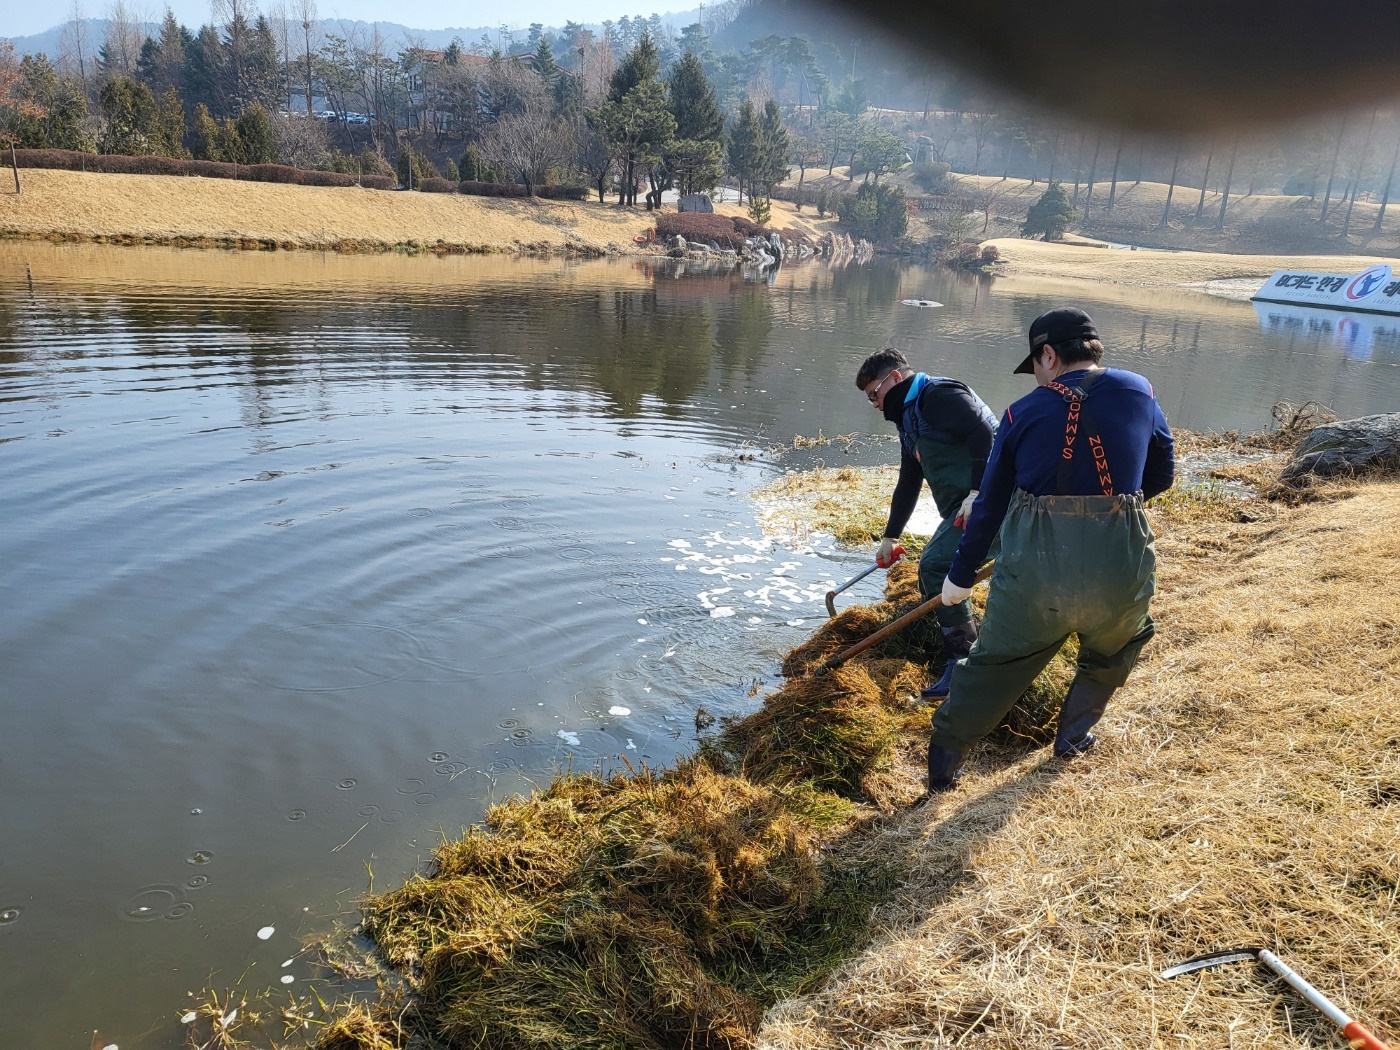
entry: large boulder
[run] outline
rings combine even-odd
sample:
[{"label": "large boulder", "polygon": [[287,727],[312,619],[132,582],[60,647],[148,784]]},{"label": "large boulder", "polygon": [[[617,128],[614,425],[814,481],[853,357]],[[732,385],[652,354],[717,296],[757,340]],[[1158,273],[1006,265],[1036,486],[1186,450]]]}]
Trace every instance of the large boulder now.
[{"label": "large boulder", "polygon": [[1308,474],[1324,477],[1340,475],[1355,475],[1375,471],[1400,470],[1400,413],[1374,415],[1317,426],[1302,438],[1282,473],[1284,482],[1295,481]]},{"label": "large boulder", "polygon": [[713,213],[714,209],[710,197],[701,193],[693,193],[679,197],[678,206],[678,212],[696,212]]}]

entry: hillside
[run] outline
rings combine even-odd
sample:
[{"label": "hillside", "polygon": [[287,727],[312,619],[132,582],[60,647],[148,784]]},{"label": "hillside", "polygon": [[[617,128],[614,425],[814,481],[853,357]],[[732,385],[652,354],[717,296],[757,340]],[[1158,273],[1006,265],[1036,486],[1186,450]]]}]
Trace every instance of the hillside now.
[{"label": "hillside", "polygon": [[[356,251],[523,252],[593,255],[650,252],[633,242],[651,227],[655,218],[641,208],[621,208],[611,203],[473,197],[467,195],[301,186],[175,176],[108,174],[27,168],[21,172],[22,192],[15,195],[6,176],[0,196],[0,236],[183,246]],[[835,221],[818,219],[810,210],[799,216],[790,205],[774,201],[773,225],[820,237]],[[726,214],[744,214],[745,208],[721,204],[716,210]]]}]

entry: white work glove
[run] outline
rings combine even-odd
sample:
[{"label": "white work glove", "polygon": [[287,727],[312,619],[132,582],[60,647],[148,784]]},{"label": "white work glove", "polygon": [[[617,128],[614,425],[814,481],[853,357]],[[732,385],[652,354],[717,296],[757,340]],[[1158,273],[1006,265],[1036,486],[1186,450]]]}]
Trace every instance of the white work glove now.
[{"label": "white work glove", "polygon": [[878,546],[875,556],[875,562],[881,568],[888,568],[895,563],[903,552],[902,548],[898,547],[896,539],[889,537],[884,537]]},{"label": "white work glove", "polygon": [[971,593],[971,588],[957,586],[950,578],[945,577],[941,595],[942,604],[947,608],[959,604],[968,598]]},{"label": "white work glove", "polygon": [[960,509],[954,519],[953,523],[955,527],[961,528],[965,527],[967,518],[978,495],[978,490],[973,488],[961,505]]}]

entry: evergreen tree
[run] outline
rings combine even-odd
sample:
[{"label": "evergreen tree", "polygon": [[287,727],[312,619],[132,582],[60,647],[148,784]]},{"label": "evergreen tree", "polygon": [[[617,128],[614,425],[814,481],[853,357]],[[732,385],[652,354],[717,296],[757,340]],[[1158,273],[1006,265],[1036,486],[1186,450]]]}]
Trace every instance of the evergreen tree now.
[{"label": "evergreen tree", "polygon": [[60,76],[45,54],[25,55],[20,62],[17,79],[9,97],[0,101],[0,125],[20,148],[64,149],[91,152],[96,148],[86,126],[88,114],[87,99],[77,79]]},{"label": "evergreen tree", "polygon": [[620,102],[631,92],[641,84],[658,78],[660,70],[659,56],[655,44],[649,34],[643,33],[640,39],[613,73],[610,82],[609,101]]},{"label": "evergreen tree", "polygon": [[788,133],[782,124],[778,106],[775,100],[769,98],[765,103],[764,112],[759,125],[759,163],[756,173],[757,183],[764,188],[766,197],[771,200],[773,187],[787,178],[790,173],[789,157],[790,143]]},{"label": "evergreen tree", "polygon": [[185,97],[206,106],[209,115],[216,118],[230,114],[227,87],[229,59],[217,30],[211,25],[204,25],[186,50],[186,62],[184,78]]},{"label": "evergreen tree", "polygon": [[99,152],[135,156],[157,153],[160,136],[157,102],[147,86],[128,77],[116,76],[105,82],[100,93],[100,110],[106,126],[99,139]]},{"label": "evergreen tree", "polygon": [[254,102],[234,123],[239,149],[238,161],[245,164],[261,164],[274,161],[273,138],[272,131],[267,111],[260,102]]},{"label": "evergreen tree", "polygon": [[158,37],[145,39],[137,66],[139,78],[150,87],[154,95],[161,97],[171,88],[184,89],[188,49],[194,40],[188,30],[177,22],[172,12],[168,8]]},{"label": "evergreen tree", "polygon": [[728,147],[729,170],[734,174],[739,183],[739,194],[741,204],[745,187],[749,188],[750,197],[754,196],[754,185],[762,165],[762,144],[760,123],[751,100],[745,97],[740,104],[739,112],[730,129]]},{"label": "evergreen tree", "polygon": [[667,91],[658,78],[659,64],[656,48],[649,34],[643,32],[638,42],[612,76],[608,100],[588,114],[589,124],[614,156],[621,179],[619,203],[635,204],[638,177],[646,169],[652,186],[647,198],[648,209],[659,205],[660,186],[664,178],[664,159],[675,137],[676,119],[667,107]]},{"label": "evergreen tree", "polygon": [[903,236],[907,229],[907,213],[906,200],[902,190],[897,187],[873,183],[863,183],[854,196],[842,197],[836,208],[842,225],[846,226],[853,237],[864,238],[873,242],[892,242]]},{"label": "evergreen tree", "polygon": [[1030,207],[1021,232],[1022,237],[1041,237],[1048,241],[1061,240],[1064,235],[1074,211],[1068,195],[1059,182],[1053,182],[1035,204]]},{"label": "evergreen tree", "polygon": [[688,50],[673,69],[667,83],[669,108],[676,121],[676,138],[667,158],[667,166],[671,176],[678,183],[683,194],[712,189],[723,174],[723,146],[724,122],[715,94],[697,56]]},{"label": "evergreen tree", "polygon": [[547,39],[541,36],[534,50],[535,66],[535,71],[546,84],[552,87],[561,76],[562,71],[554,59],[553,52]]},{"label": "evergreen tree", "polygon": [[155,128],[155,140],[156,151],[162,155],[179,158],[188,157],[189,153],[184,146],[185,122],[183,103],[176,88],[172,86],[166,90],[158,101]]},{"label": "evergreen tree", "polygon": [[208,106],[202,101],[196,105],[190,131],[192,142],[192,152],[197,159],[220,161],[227,159],[223,156],[220,140],[220,130]]},{"label": "evergreen tree", "polygon": [[669,107],[676,120],[676,136],[681,139],[722,141],[725,123],[714,90],[696,54],[688,50],[672,70],[667,82]]}]

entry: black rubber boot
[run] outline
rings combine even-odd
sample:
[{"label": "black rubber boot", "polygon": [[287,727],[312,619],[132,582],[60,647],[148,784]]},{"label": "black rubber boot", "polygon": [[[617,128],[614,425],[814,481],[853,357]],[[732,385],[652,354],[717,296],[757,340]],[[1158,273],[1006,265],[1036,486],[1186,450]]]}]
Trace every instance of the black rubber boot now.
[{"label": "black rubber boot", "polygon": [[929,795],[950,790],[955,786],[958,773],[966,757],[966,751],[948,749],[931,742],[928,751],[928,791]]},{"label": "black rubber boot", "polygon": [[1076,676],[1064,698],[1058,717],[1058,729],[1054,747],[1055,757],[1072,758],[1085,753],[1096,743],[1096,737],[1090,730],[1102,717],[1109,699],[1116,689]]},{"label": "black rubber boot", "polygon": [[921,691],[921,697],[926,700],[942,699],[947,697],[950,688],[954,665],[969,654],[979,635],[975,621],[968,621],[953,627],[942,629],[944,654],[946,658],[946,665],[941,677]]}]

